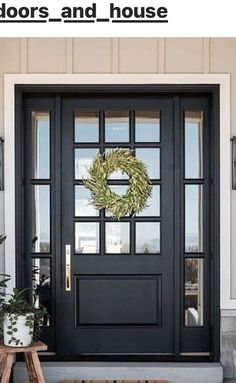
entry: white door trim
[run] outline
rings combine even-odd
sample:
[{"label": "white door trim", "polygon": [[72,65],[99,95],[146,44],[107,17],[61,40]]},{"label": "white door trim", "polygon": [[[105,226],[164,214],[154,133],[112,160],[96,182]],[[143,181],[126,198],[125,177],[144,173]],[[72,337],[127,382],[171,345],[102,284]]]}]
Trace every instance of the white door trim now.
[{"label": "white door trim", "polygon": [[78,75],[70,74],[6,74],[4,77],[4,116],[5,138],[5,231],[7,238],[5,245],[5,272],[12,275],[11,289],[14,285],[15,281],[15,148],[15,84],[43,84],[47,85],[92,84],[201,84],[219,84],[220,88],[220,243],[221,265],[221,309],[228,310],[236,310],[236,299],[231,299],[231,248],[230,244],[231,234],[231,170],[230,143],[230,74],[82,74]]}]

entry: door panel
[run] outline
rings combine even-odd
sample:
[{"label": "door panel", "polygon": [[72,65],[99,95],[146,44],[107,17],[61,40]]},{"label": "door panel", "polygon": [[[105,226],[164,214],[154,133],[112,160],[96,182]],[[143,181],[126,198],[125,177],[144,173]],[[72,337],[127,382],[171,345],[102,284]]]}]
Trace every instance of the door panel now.
[{"label": "door panel", "polygon": [[[62,291],[62,307],[67,306],[61,339],[61,345],[67,344],[67,349],[72,354],[76,348],[77,353],[173,353],[173,227],[171,223],[173,219],[173,101],[167,97],[151,99],[126,97],[111,99],[94,97],[89,100],[72,98],[63,100],[62,107],[62,132],[63,136],[62,155],[62,214],[63,224],[62,237],[63,249],[67,243],[72,245],[72,292]],[[155,194],[153,203],[154,207],[153,212],[147,211],[134,217],[124,217],[119,222],[113,221],[105,211],[95,214],[86,208],[75,216],[74,211],[79,211],[79,205],[75,207],[73,190],[82,186],[82,174],[86,177],[87,167],[91,162],[93,155],[98,151],[102,152],[113,147],[130,147],[136,156],[145,162],[156,193],[158,189],[160,202]],[[74,143],[74,129],[78,130],[73,117],[80,115],[80,109],[85,114],[94,113],[99,116],[99,142],[93,142],[89,134],[86,142],[81,143],[78,134]],[[113,174],[109,184],[115,190],[122,192],[128,185],[129,181],[118,174]],[[149,133],[148,142],[141,140],[140,125],[147,126]],[[61,263],[65,267],[64,255]],[[136,127],[135,122],[136,117],[138,122]],[[136,128],[137,143],[135,140]]]}]

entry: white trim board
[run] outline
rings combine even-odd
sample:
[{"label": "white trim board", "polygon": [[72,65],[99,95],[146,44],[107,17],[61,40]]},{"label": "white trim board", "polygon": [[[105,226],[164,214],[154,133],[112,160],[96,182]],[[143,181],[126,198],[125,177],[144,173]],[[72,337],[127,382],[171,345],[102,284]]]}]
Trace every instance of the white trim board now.
[{"label": "white trim board", "polygon": [[230,245],[231,233],[231,168],[230,145],[230,74],[82,74],[78,75],[70,74],[6,74],[4,77],[4,116],[5,138],[5,231],[7,238],[5,245],[5,272],[12,275],[11,289],[15,281],[15,171],[15,154],[14,150],[15,144],[14,128],[15,110],[15,84],[48,84],[52,85],[89,84],[200,84],[218,84],[220,87],[220,243],[221,265],[221,309],[228,310],[232,310],[236,309],[236,299],[231,299],[231,249]]}]

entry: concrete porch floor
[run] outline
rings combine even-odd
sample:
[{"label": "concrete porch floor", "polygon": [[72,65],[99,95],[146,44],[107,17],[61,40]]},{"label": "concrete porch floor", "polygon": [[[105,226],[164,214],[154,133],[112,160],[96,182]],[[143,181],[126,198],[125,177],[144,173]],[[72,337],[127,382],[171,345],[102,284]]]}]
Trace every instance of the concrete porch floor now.
[{"label": "concrete porch floor", "polygon": [[[73,362],[44,362],[42,366],[45,378],[47,383],[57,383],[62,380],[118,380],[153,380],[162,379],[166,380],[170,383],[223,383],[223,367],[218,363],[117,363],[111,363]],[[27,373],[24,363],[18,361],[14,368],[14,383],[25,383],[27,380]],[[228,383],[234,382],[229,380]]]}]

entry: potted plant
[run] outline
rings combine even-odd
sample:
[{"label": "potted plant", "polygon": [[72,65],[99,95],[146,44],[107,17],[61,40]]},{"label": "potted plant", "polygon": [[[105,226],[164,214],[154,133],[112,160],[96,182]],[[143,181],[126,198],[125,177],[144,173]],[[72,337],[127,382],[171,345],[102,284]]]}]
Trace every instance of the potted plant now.
[{"label": "potted plant", "polygon": [[47,313],[46,308],[42,307],[36,308],[32,303],[31,305],[25,297],[25,293],[27,289],[21,290],[14,288],[12,294],[10,294],[10,298],[4,300],[1,304],[1,314],[4,318],[3,320],[3,324],[4,344],[8,346],[19,347],[25,347],[29,346],[33,339],[33,337],[38,340],[38,338],[43,321],[43,319]]},{"label": "potted plant", "polygon": [[[0,322],[3,335],[4,344],[8,346],[17,347],[25,347],[29,346],[33,339],[38,339],[44,318],[47,316],[47,309],[41,306],[37,308],[26,299],[25,294],[28,289],[19,290],[14,288],[12,294],[6,294],[4,290],[7,286],[7,283],[10,279],[10,275],[2,274],[2,278],[0,282]],[[0,236],[0,244],[5,240],[5,236]]]}]

